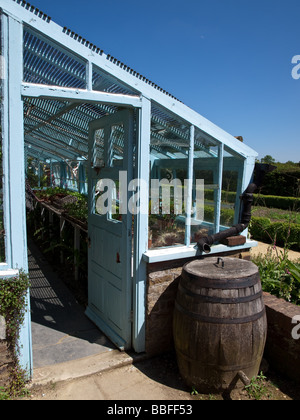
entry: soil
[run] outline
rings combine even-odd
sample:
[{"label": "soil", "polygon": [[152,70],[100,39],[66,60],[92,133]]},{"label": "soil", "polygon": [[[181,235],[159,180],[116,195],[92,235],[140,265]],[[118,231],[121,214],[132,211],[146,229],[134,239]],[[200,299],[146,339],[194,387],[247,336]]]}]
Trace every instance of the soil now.
[{"label": "soil", "polygon": [[270,369],[265,360],[262,365],[263,373],[265,377],[261,382],[259,378],[253,383],[252,389],[258,394],[251,396],[245,388],[232,391],[229,395],[198,394],[196,390],[189,389],[182,380],[177,366],[175,353],[171,353],[140,362],[133,365],[129,365],[109,371],[96,374],[87,377],[59,383],[52,383],[45,386],[31,387],[25,400],[77,400],[138,401],[173,401],[226,400],[281,400],[285,401],[300,400],[300,385],[285,379]]}]

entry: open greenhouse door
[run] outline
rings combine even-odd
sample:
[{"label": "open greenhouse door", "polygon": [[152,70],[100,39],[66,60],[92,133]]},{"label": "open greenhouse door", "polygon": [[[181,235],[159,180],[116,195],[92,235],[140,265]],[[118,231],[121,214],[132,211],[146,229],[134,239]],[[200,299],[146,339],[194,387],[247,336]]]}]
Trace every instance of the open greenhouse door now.
[{"label": "open greenhouse door", "polygon": [[[133,172],[133,138],[134,134],[133,121],[133,112],[129,110],[124,110],[91,123],[89,134],[89,276],[89,302],[86,314],[112,341],[121,350],[131,349],[131,333],[132,287],[131,264],[132,242],[132,216],[128,209],[127,198],[128,183],[132,180]],[[117,191],[124,191],[125,187],[125,200],[118,196]]]}]

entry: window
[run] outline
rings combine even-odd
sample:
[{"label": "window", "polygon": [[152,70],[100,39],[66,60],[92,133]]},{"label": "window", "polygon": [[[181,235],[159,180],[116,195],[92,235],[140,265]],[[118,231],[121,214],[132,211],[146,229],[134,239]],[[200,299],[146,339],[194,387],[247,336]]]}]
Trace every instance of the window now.
[{"label": "window", "polygon": [[[217,203],[220,189],[219,182],[220,178],[219,173],[220,153],[219,146],[216,141],[197,129],[195,131],[194,157],[193,186],[193,201],[194,215],[192,215],[191,238],[192,243],[198,242],[201,237],[216,233],[219,219]],[[204,194],[199,190],[204,188]]]},{"label": "window", "polygon": [[221,230],[234,225],[239,221],[241,201],[239,196],[243,193],[242,189],[243,167],[243,160],[234,154],[225,147],[224,156],[224,164],[222,188],[221,225]]},{"label": "window", "polygon": [[48,40],[41,35],[29,29],[24,29],[24,82],[59,86],[85,89],[86,85],[86,66],[85,62],[69,52],[67,53],[59,46],[52,41]]},{"label": "window", "polygon": [[[150,162],[151,160],[150,175],[149,226],[149,249],[153,249],[194,244],[198,242],[203,236],[209,236],[234,225],[238,221],[241,190],[243,174],[243,161],[237,154],[209,135],[196,127],[194,131],[194,145],[192,150],[191,139],[192,129],[188,124],[168,112],[157,105],[152,105],[151,139]],[[185,207],[191,203],[191,213]],[[191,227],[189,223],[189,214],[191,214]],[[188,180],[190,171],[192,179]],[[190,190],[192,182],[192,197]],[[193,149],[193,156],[189,155]]]},{"label": "window", "polygon": [[160,108],[153,106],[152,111],[151,144],[150,153],[151,167],[150,182],[149,215],[149,249],[160,248],[174,246],[181,246],[185,244],[185,199],[186,181],[188,177],[189,150],[190,144],[190,129],[188,125],[166,113]]}]

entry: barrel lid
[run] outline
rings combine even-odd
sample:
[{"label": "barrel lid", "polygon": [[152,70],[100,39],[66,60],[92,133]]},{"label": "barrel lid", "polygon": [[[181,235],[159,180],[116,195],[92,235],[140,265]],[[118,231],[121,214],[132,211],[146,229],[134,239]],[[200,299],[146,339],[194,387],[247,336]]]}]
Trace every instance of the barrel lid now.
[{"label": "barrel lid", "polygon": [[186,264],[183,269],[186,273],[194,277],[210,279],[214,280],[221,279],[239,279],[243,278],[250,277],[258,273],[258,267],[250,261],[234,258],[218,258],[212,257],[214,258],[207,258],[199,260],[196,260]]}]

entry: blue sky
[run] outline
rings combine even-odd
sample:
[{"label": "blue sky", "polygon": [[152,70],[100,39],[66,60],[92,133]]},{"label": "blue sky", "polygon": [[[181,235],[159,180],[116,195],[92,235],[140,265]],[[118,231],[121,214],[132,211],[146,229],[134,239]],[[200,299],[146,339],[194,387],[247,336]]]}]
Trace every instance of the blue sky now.
[{"label": "blue sky", "polygon": [[300,53],[300,0],[294,0],[105,0],[31,0],[32,4],[51,16],[54,21],[73,30],[160,86],[208,119],[235,136],[243,136],[246,143],[258,152],[261,158],[270,153],[279,162],[300,161],[300,80],[292,79],[292,58]]}]

